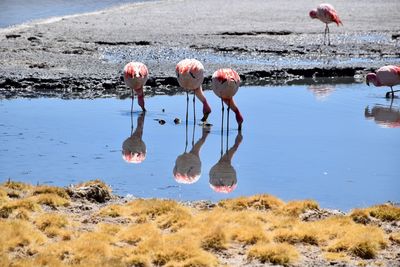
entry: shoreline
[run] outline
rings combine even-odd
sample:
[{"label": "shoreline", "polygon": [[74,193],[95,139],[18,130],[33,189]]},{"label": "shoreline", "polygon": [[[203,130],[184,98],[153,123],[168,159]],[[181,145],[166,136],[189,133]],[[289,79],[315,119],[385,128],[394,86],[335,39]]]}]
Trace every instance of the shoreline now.
[{"label": "shoreline", "polygon": [[[400,29],[392,23],[393,11],[398,7],[393,1],[387,0],[382,4],[368,3],[372,8],[355,17],[352,13],[355,9],[366,4],[360,0],[350,3],[335,0],[332,4],[339,10],[345,27],[331,27],[332,46],[321,45],[323,38],[323,24],[308,18],[308,7],[314,6],[304,1],[293,3],[289,1],[282,2],[275,0],[271,3],[254,0],[248,2],[220,0],[216,2],[209,0],[201,4],[191,0],[182,1],[175,0],[135,3],[93,12],[67,16],[36,23],[0,31],[0,98],[47,96],[85,97],[85,93],[70,96],[70,91],[85,92],[96,91],[96,96],[118,95],[123,90],[122,69],[127,62],[134,60],[145,62],[150,71],[150,79],[147,84],[151,92],[171,94],[178,89],[168,89],[177,86],[174,70],[177,62],[186,57],[194,57],[202,61],[206,69],[206,84],[214,70],[224,67],[232,67],[241,74],[243,85],[283,84],[294,79],[313,77],[356,77],[361,80],[366,72],[374,70],[385,64],[400,64]],[[227,6],[231,6],[229,10],[221,9],[221,14],[214,12],[215,8]],[[374,15],[377,11],[386,16],[385,21]]]}]

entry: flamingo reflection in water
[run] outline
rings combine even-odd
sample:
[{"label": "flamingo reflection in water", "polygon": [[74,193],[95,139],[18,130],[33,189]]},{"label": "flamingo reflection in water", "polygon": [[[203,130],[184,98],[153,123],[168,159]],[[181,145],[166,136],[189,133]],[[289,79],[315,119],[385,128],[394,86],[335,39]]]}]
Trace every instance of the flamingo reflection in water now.
[{"label": "flamingo reflection in water", "polygon": [[234,144],[223,156],[221,152],[221,157],[219,161],[211,168],[209,173],[210,181],[210,186],[214,191],[222,193],[229,193],[236,189],[237,182],[237,178],[236,171],[232,165],[231,161],[241,142],[243,138],[241,132],[239,131],[235,139]]},{"label": "flamingo reflection in water", "polygon": [[205,142],[209,133],[209,128],[204,126],[202,129],[202,136],[194,145],[195,123],[193,128],[192,145],[192,149],[187,153],[188,139],[188,126],[186,123],[186,140],[185,149],[184,153],[178,156],[175,162],[175,165],[173,170],[173,174],[175,179],[178,183],[191,184],[197,182],[201,175],[201,167],[200,152],[201,148]]},{"label": "flamingo reflection in water", "polygon": [[229,193],[236,189],[237,183],[237,178],[236,171],[231,163],[233,156],[236,152],[243,139],[242,134],[240,130],[238,131],[236,136],[234,145],[228,150],[229,138],[229,121],[227,121],[226,146],[226,151],[223,155],[224,127],[224,119],[223,121],[224,114],[222,114],[221,131],[221,156],[219,160],[210,170],[209,174],[209,178],[210,187],[215,191],[221,193]]},{"label": "flamingo reflection in water", "polygon": [[315,85],[311,85],[307,87],[308,90],[312,92],[315,97],[317,101],[323,101],[327,99],[335,90],[335,86],[333,85],[321,84],[317,84]]},{"label": "flamingo reflection in water", "polygon": [[400,108],[398,107],[394,107],[393,104],[393,98],[389,107],[388,106],[376,105],[371,109],[367,106],[364,113],[366,119],[372,119],[380,126],[384,128],[400,128]]},{"label": "flamingo reflection in water", "polygon": [[141,112],[137,119],[137,126],[134,132],[133,121],[133,114],[131,111],[131,135],[123,142],[122,149],[122,156],[125,161],[129,163],[140,163],[144,161],[146,157],[146,145],[142,139],[143,131],[145,116],[145,112]]}]

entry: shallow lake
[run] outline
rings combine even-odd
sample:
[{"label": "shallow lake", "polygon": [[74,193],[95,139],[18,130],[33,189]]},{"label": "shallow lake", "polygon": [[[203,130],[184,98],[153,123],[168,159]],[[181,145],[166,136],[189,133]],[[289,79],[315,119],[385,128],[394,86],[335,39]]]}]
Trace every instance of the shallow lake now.
[{"label": "shallow lake", "polygon": [[[318,201],[322,207],[335,208],[346,210],[389,201],[400,202],[400,168],[399,159],[400,137],[400,101],[397,97],[394,101],[383,98],[387,89],[379,89],[361,84],[322,84],[285,86],[241,87],[235,98],[245,120],[241,134],[237,130],[237,125],[232,112],[230,119],[230,131],[226,132],[226,116],[221,136],[221,104],[211,91],[206,91],[206,95],[213,109],[208,121],[213,125],[207,129],[200,126],[201,106],[196,101],[196,125],[193,120],[192,102],[190,97],[188,128],[185,124],[186,95],[146,97],[147,112],[144,116],[139,112],[136,99],[132,118],[130,111],[131,101],[114,99],[68,100],[43,98],[39,99],[0,100],[0,183],[10,179],[27,182],[65,186],[69,184],[99,178],[111,185],[116,193],[123,195],[130,194],[141,197],[157,197],[181,200],[193,200],[206,199],[214,201],[225,198],[262,193],[268,193],[285,200],[312,198]],[[173,122],[175,118],[180,118],[183,122],[177,125]],[[160,125],[159,119],[165,120],[166,124]],[[128,151],[135,151],[140,154],[132,154]],[[182,173],[190,173],[189,178]]]},{"label": "shallow lake", "polygon": [[143,2],[147,0],[87,0],[83,1],[79,0],[0,0],[0,28],[22,23],[37,19],[41,19],[58,16],[70,15],[79,13],[90,12],[122,4],[136,2]]}]

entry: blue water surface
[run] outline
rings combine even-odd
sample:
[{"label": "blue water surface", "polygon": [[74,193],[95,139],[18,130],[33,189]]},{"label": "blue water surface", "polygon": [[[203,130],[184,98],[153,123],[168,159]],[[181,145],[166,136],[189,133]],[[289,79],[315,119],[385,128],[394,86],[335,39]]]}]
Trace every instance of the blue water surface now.
[{"label": "blue water surface", "polygon": [[[146,97],[147,114],[142,118],[135,102],[135,111],[131,119],[130,99],[61,100],[51,98],[0,100],[0,182],[10,179],[37,184],[49,184],[62,186],[92,179],[99,178],[111,185],[116,193],[123,195],[130,194],[141,197],[157,197],[181,200],[196,200],[205,199],[215,201],[225,198],[262,193],[272,194],[284,200],[305,199],[315,199],[324,207],[346,210],[391,201],[400,202],[400,166],[398,162],[400,142],[400,101],[397,97],[392,101],[384,98],[385,90],[367,86],[363,84],[327,84],[319,85],[268,86],[262,87],[241,87],[235,98],[245,119],[240,137],[238,133],[236,122],[231,112],[230,129],[227,137],[225,120],[224,132],[221,139],[221,103],[210,90],[205,93],[213,109],[208,121],[213,125],[207,130],[198,125],[202,106],[197,102],[197,123],[193,122],[192,101],[190,103],[187,133],[185,124],[186,95]],[[186,152],[191,152],[193,143],[198,148],[201,174],[196,183],[184,184],[176,182],[173,172],[177,158],[185,152],[186,141]],[[123,144],[131,135],[131,124],[135,130],[142,125],[143,135],[136,135],[136,143],[144,142],[146,149],[145,159],[140,163],[127,163],[122,156]],[[233,191],[229,194],[215,192],[210,185],[212,181],[210,171],[221,159],[221,144],[223,153],[234,146],[231,162],[223,165],[219,183],[233,185]],[[173,122],[175,118],[180,118],[183,122],[177,125]],[[166,121],[164,125],[158,123],[159,118]]]},{"label": "blue water surface", "polygon": [[83,0],[85,1],[77,0],[0,0],[0,28],[23,23],[33,20],[61,16],[90,12],[110,7],[128,3],[149,1],[147,0]]}]

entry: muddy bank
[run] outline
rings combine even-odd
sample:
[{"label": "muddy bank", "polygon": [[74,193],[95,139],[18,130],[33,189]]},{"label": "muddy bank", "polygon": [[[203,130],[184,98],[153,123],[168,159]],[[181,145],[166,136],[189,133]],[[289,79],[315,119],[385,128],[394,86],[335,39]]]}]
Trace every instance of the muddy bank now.
[{"label": "muddy bank", "polygon": [[308,17],[308,11],[318,4],[305,1],[244,1],[207,1],[200,3],[190,0],[183,1],[173,0],[133,4],[98,12],[43,21],[0,30],[0,98],[51,96],[69,98],[86,98],[115,96],[123,98],[129,95],[121,80],[122,68],[129,60],[141,61],[148,65],[151,78],[148,83],[148,95],[163,94],[174,94],[178,92],[174,71],[176,63],[186,57],[198,58],[204,64],[206,71],[206,83],[217,68],[232,67],[240,73],[244,84],[281,84],[309,77],[361,77],[366,72],[387,64],[400,64],[399,39],[400,29],[395,22],[400,9],[397,0],[387,0],[377,3],[373,1],[332,1],[344,23],[343,27],[331,26],[332,46],[323,46],[323,24]]},{"label": "muddy bank", "polygon": [[[105,80],[100,78],[74,77],[64,77],[57,79],[32,77],[22,78],[6,78],[0,81],[0,99],[8,99],[21,97],[26,98],[49,97],[53,97],[65,99],[84,99],[97,98],[116,97],[120,99],[124,99],[130,96],[131,92],[125,85],[123,81],[123,75]],[[311,69],[285,69],[269,71],[260,70],[240,74],[241,80],[241,85],[279,85],[288,84],[305,85],[327,83],[351,83],[363,81],[363,69],[359,68],[333,68],[327,69],[313,68]],[[179,86],[175,77],[170,76],[168,77],[150,77],[146,85],[145,89],[147,97],[158,95],[173,95],[185,92]],[[204,82],[204,90],[210,89],[211,76],[206,76]]]}]

